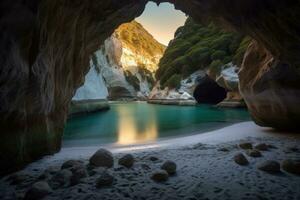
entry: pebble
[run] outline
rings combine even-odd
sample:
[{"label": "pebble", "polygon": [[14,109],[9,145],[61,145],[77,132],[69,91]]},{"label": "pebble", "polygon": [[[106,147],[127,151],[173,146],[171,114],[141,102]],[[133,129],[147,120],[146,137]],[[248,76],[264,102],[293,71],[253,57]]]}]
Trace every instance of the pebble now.
[{"label": "pebble", "polygon": [[241,153],[239,153],[234,156],[234,161],[238,164],[244,166],[249,164],[249,162],[245,156]]}]

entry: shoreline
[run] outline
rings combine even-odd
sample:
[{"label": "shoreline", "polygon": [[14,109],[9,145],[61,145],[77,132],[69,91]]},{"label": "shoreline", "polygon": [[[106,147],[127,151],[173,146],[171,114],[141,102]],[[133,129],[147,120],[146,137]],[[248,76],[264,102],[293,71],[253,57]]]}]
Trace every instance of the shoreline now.
[{"label": "shoreline", "polygon": [[[279,133],[271,129],[259,127],[252,122],[242,122],[220,129],[200,134],[169,139],[162,139],[156,142],[128,146],[124,147],[108,146],[77,147],[64,148],[58,153],[52,156],[47,156],[29,165],[23,170],[0,179],[0,199],[22,199],[33,184],[40,180],[54,188],[44,199],[49,200],[71,199],[86,200],[102,199],[113,200],[145,199],[156,200],[179,200],[210,199],[251,200],[257,199],[296,200],[300,198],[300,176],[281,171],[277,174],[270,174],[260,170],[256,167],[267,160],[273,160],[280,162],[286,159],[300,159],[300,151],[298,147],[300,142],[300,134]],[[113,152],[114,167],[108,169],[98,168],[91,168],[89,164],[89,158],[100,148],[105,148]],[[83,164],[83,171],[87,170],[87,175],[74,185],[70,184],[67,174],[73,172],[61,168],[63,163],[71,160],[77,160]],[[177,166],[176,174],[169,177],[167,181],[158,183],[151,179],[151,175],[159,170],[163,163],[168,160],[175,162]],[[264,143],[273,147],[266,151],[261,151],[262,156],[258,158],[247,156],[246,151],[237,146],[245,141],[254,145]],[[96,186],[97,180],[104,172],[112,175],[114,180],[111,186],[100,188]],[[118,160],[124,155],[129,153],[134,157],[134,165],[130,168],[126,168],[119,165]],[[239,153],[246,155],[250,163],[246,166],[241,166],[234,162],[233,157]],[[56,187],[56,180],[63,181],[63,185]]]},{"label": "shoreline", "polygon": [[229,142],[240,140],[247,140],[247,138],[266,138],[264,137],[273,138],[296,138],[300,140],[300,134],[290,133],[280,133],[270,128],[260,127],[251,121],[233,124],[216,130],[203,133],[196,133],[189,135],[180,137],[168,138],[162,138],[156,141],[151,142],[141,143],[130,145],[118,145],[114,143],[94,146],[74,147],[65,147],[61,149],[61,151],[53,155],[46,156],[43,158],[33,163],[29,164],[26,168],[33,168],[37,163],[41,163],[43,166],[43,162],[50,163],[53,161],[58,162],[56,161],[62,162],[68,159],[85,159],[90,156],[100,148],[104,148],[107,149],[113,153],[134,153],[154,151],[173,149],[180,148],[187,146],[191,146],[199,143],[211,145],[216,145]]}]

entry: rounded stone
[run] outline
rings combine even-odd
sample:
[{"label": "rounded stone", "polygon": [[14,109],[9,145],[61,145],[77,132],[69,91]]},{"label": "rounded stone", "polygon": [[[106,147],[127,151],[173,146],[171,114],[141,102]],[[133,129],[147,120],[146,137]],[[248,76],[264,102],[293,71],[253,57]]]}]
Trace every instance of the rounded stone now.
[{"label": "rounded stone", "polygon": [[81,161],[77,160],[69,160],[65,162],[64,162],[61,167],[61,169],[67,169],[72,168],[83,165],[83,163]]},{"label": "rounded stone", "polygon": [[96,187],[99,188],[107,186],[111,186],[113,184],[114,178],[112,175],[105,171],[105,172],[102,173],[98,179],[97,177],[96,183]]},{"label": "rounded stone", "polygon": [[262,157],[262,155],[260,151],[256,150],[253,149],[253,150],[250,149],[246,151],[247,155],[251,157]]},{"label": "rounded stone", "polygon": [[171,161],[166,161],[166,163],[165,161],[161,167],[161,169],[165,170],[165,172],[166,170],[168,174],[171,175],[176,173],[177,166],[175,162]]},{"label": "rounded stone", "polygon": [[35,183],[31,186],[31,187],[27,192],[24,199],[27,200],[38,200],[43,198],[48,195],[48,194],[52,192],[52,190],[48,184],[48,183],[44,181],[40,181]]},{"label": "rounded stone", "polygon": [[72,172],[73,174],[70,181],[71,185],[75,185],[81,182],[80,181],[80,180],[88,176],[87,170],[84,168],[80,168],[82,167],[76,168],[77,167],[73,168],[71,169],[73,169]]},{"label": "rounded stone", "polygon": [[114,159],[113,161],[113,156],[111,152],[105,149],[99,149],[90,159],[89,161],[91,165],[98,167],[105,167],[109,168],[113,167]]},{"label": "rounded stone", "polygon": [[245,156],[241,153],[239,153],[234,156],[234,161],[238,164],[244,166],[249,164],[249,162]]},{"label": "rounded stone", "polygon": [[134,162],[134,157],[130,154],[126,154],[128,155],[125,155],[119,159],[118,163],[120,164],[118,165],[126,166],[124,167],[131,168],[133,166]]},{"label": "rounded stone", "polygon": [[255,145],[255,147],[254,148],[261,151],[267,151],[269,147],[268,145],[264,143],[262,143]]},{"label": "rounded stone", "polygon": [[276,161],[270,160],[266,160],[268,161],[265,161],[257,165],[257,168],[260,170],[270,173],[279,173],[280,171],[280,164]]},{"label": "rounded stone", "polygon": [[288,160],[283,160],[281,163],[281,168],[285,171],[292,174],[300,175],[300,162],[299,160],[295,161],[297,160],[293,160],[287,159]]},{"label": "rounded stone", "polygon": [[73,174],[70,170],[66,169],[64,169],[59,171],[52,177],[51,182],[52,182],[51,186],[55,189],[61,186],[69,186],[70,184],[71,178]]},{"label": "rounded stone", "polygon": [[162,170],[158,170],[156,171],[151,175],[151,179],[157,182],[162,182],[167,181],[169,176],[167,172],[168,171]]},{"label": "rounded stone", "polygon": [[248,142],[243,142],[245,143],[241,143],[237,146],[239,146],[239,148],[244,149],[252,149],[253,148],[252,144]]}]

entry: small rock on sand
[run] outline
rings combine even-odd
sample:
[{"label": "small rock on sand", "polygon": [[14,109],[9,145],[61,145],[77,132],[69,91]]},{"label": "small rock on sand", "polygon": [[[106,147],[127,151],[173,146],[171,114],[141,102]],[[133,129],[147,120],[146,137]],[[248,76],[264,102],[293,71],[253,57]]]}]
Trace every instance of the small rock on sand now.
[{"label": "small rock on sand", "polygon": [[162,170],[158,170],[156,171],[152,174],[151,179],[157,182],[162,182],[167,181],[169,176],[167,172],[168,171]]},{"label": "small rock on sand", "polygon": [[246,151],[246,154],[251,157],[261,157],[262,155],[260,152],[260,151],[253,149],[254,150],[250,149]]},{"label": "small rock on sand", "polygon": [[289,173],[300,175],[300,161],[298,160],[292,160],[288,159],[283,161],[282,160],[281,167],[282,169]]},{"label": "small rock on sand", "polygon": [[72,172],[73,174],[71,178],[71,185],[75,185],[79,183],[81,179],[82,179],[88,176],[87,170],[85,168],[81,167],[74,167],[73,169],[72,167]]},{"label": "small rock on sand", "polygon": [[31,187],[27,192],[24,199],[27,200],[38,200],[43,198],[48,195],[48,194],[52,192],[52,190],[48,184],[48,183],[44,181],[42,181],[34,183]]},{"label": "small rock on sand", "polygon": [[153,156],[152,155],[149,159],[152,161],[158,161],[159,159],[157,157]]},{"label": "small rock on sand", "polygon": [[80,161],[78,160],[69,160],[65,162],[64,162],[61,167],[61,169],[66,169],[73,168],[84,164]]},{"label": "small rock on sand", "polygon": [[238,146],[242,149],[252,149],[253,148],[252,144],[248,142],[243,142],[245,143],[240,143]]},{"label": "small rock on sand", "polygon": [[107,186],[111,186],[113,184],[114,178],[113,176],[106,171],[104,171],[96,181],[96,187],[99,188]]},{"label": "small rock on sand", "polygon": [[177,166],[175,162],[171,161],[166,161],[166,163],[165,161],[161,167],[161,169],[165,170],[170,175],[172,175],[176,173]]},{"label": "small rock on sand", "polygon": [[118,165],[126,166],[124,167],[131,168],[133,166],[134,162],[134,157],[130,154],[126,154],[128,155],[125,155],[119,159],[118,163],[120,164]]},{"label": "small rock on sand", "polygon": [[57,174],[56,174],[52,177],[51,182],[52,184],[51,185],[54,189],[57,188],[61,186],[69,186],[70,184],[71,179],[72,175],[73,175],[71,171],[67,169],[64,169],[59,171],[58,170]]},{"label": "small rock on sand", "polygon": [[114,162],[112,153],[109,151],[105,149],[99,149],[90,159],[90,164],[95,166],[98,167],[105,167],[109,168],[113,167],[113,162]]},{"label": "small rock on sand", "polygon": [[276,161],[269,160],[265,161],[257,165],[257,168],[260,170],[270,173],[279,173],[280,171],[280,164]]},{"label": "small rock on sand", "polygon": [[267,151],[269,147],[268,145],[264,143],[262,143],[255,145],[255,147],[254,148],[261,151]]},{"label": "small rock on sand", "polygon": [[241,153],[239,153],[234,156],[234,161],[238,164],[244,166],[249,164],[249,162],[245,156]]},{"label": "small rock on sand", "polygon": [[229,149],[224,147],[223,148],[219,148],[218,151],[225,152],[229,152]]}]

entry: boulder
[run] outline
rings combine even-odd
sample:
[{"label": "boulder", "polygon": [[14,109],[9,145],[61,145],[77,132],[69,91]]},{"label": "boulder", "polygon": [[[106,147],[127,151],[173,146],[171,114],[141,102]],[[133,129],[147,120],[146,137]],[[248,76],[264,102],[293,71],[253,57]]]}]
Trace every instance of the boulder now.
[{"label": "boulder", "polygon": [[168,172],[169,175],[175,174],[176,172],[177,166],[175,162],[171,161],[166,161],[166,163],[165,161],[161,167],[161,169],[162,169]]},{"label": "boulder", "polygon": [[154,174],[151,175],[151,179],[157,182],[163,182],[168,180],[169,176],[167,172],[168,171],[162,170],[158,170],[152,173]]},{"label": "boulder", "polygon": [[124,167],[131,168],[133,166],[134,162],[134,157],[130,154],[126,154],[128,155],[125,155],[119,159],[118,163],[120,164],[118,165],[126,166]]},{"label": "boulder", "polygon": [[30,189],[26,192],[24,199],[25,200],[39,200],[43,198],[48,195],[48,194],[52,192],[52,190],[48,184],[48,183],[44,181],[40,181],[33,184]]},{"label": "boulder", "polygon": [[97,167],[105,167],[109,168],[113,167],[114,162],[113,155],[111,152],[105,149],[99,149],[90,159],[89,161],[91,165],[93,165]]},{"label": "boulder", "polygon": [[238,164],[244,166],[249,164],[249,162],[245,156],[241,153],[239,153],[234,156],[234,161]]},{"label": "boulder", "polygon": [[268,161],[265,161],[261,163],[260,162],[257,166],[257,168],[260,170],[270,173],[280,173],[280,164],[276,161],[270,160],[266,160]]}]

